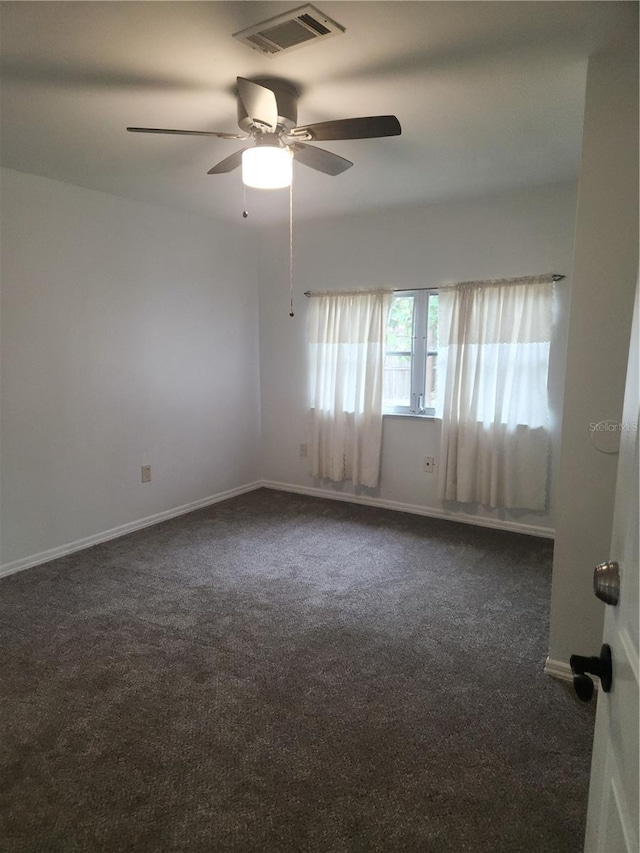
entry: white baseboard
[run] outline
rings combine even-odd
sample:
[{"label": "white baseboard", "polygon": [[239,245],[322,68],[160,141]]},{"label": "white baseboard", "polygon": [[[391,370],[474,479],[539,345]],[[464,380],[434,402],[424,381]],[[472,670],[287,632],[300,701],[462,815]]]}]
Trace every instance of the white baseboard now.
[{"label": "white baseboard", "polygon": [[296,493],[371,506],[468,524],[526,534],[544,538],[554,539],[555,531],[551,528],[476,516],[462,515],[441,510],[379,498],[375,498],[335,492],[331,490],[289,484],[266,480],[261,483],[263,487],[276,490]]},{"label": "white baseboard", "polygon": [[0,566],[0,578],[50,561],[58,558],[128,534],[135,531],[158,524],[167,520],[257,489],[263,485],[260,481],[251,483],[191,502],[175,508],[158,513],[58,547],[24,558]]},{"label": "white baseboard", "polygon": [[[232,489],[101,532],[0,566],[0,578],[125,535],[138,530],[263,487],[275,490],[296,493],[383,508],[490,528],[499,529],[547,538],[554,538],[554,529],[508,521],[460,515],[430,508],[378,498],[339,493],[326,489],[307,487],[265,480],[261,480]],[[566,666],[558,662],[558,667]]]}]

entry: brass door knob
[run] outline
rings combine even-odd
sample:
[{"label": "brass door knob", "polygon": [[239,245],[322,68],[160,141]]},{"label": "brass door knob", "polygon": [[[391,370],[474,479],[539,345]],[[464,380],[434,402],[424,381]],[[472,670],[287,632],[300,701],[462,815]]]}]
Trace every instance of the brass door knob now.
[{"label": "brass door knob", "polygon": [[610,605],[617,605],[619,599],[620,583],[620,576],[618,563],[614,561],[607,561],[597,565],[594,569],[593,580],[593,586],[596,597]]}]

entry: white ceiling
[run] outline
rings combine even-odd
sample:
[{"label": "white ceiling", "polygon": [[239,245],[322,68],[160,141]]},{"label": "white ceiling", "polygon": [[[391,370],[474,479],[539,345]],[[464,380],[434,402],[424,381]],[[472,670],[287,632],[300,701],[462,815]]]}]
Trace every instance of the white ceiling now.
[{"label": "white ceiling", "polygon": [[[321,144],[355,162],[355,167],[333,178],[295,165],[294,200],[297,216],[327,215],[375,207],[415,204],[572,179],[578,175],[587,56],[626,39],[637,41],[637,4],[633,2],[410,2],[316,1],[316,6],[347,29],[343,35],[268,58],[231,39],[234,32],[301,5],[303,0],[288,2],[1,2],[1,163],[12,168],[147,202],[237,221],[244,203],[240,172],[208,177],[207,170],[242,144],[224,139],[127,134],[126,125],[236,131],[235,77],[272,76],[288,79],[299,87],[298,119],[300,124],[361,115],[396,114],[404,130],[400,137]],[[287,212],[288,192],[248,190],[250,219],[260,222]]]}]

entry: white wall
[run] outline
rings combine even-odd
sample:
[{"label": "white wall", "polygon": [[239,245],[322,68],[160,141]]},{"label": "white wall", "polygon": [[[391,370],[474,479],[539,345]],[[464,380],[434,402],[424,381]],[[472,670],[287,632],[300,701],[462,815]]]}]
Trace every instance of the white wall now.
[{"label": "white wall", "polygon": [[[245,230],[10,170],[2,170],[2,546],[0,562],[3,566],[259,479],[260,433],[258,350],[258,301],[254,257]],[[140,465],[152,464],[152,483],[140,483]]]},{"label": "white wall", "polygon": [[[288,317],[288,231],[282,224],[265,229],[260,250],[260,308],[263,474],[267,480],[307,489],[317,487],[352,494],[348,485],[337,487],[314,481],[308,473],[306,460],[299,458],[299,444],[306,441],[306,361],[305,328],[307,303],[303,291],[390,286],[397,289],[432,286],[448,281],[516,276],[550,272],[564,273],[569,277],[558,285],[557,313],[551,360],[550,393],[554,417],[554,465],[558,456],[569,289],[572,260],[576,191],[574,184],[554,186],[426,207],[390,209],[362,215],[296,223],[294,251],[296,317]],[[440,422],[414,418],[384,417],[381,483],[374,497],[435,513],[449,512],[459,517],[491,519],[550,533],[554,524],[553,511],[541,513],[496,511],[439,502],[436,496],[437,475],[422,472],[423,455],[439,456]]]},{"label": "white wall", "polygon": [[582,159],[579,186],[575,244],[574,275],[567,353],[566,384],[552,596],[550,659],[567,663],[571,653],[597,655],[602,639],[604,605],[592,593],[592,567],[609,556],[617,463],[617,456],[601,453],[591,442],[590,424],[609,418],[617,423],[621,418],[625,374],[635,287],[638,271],[638,53],[617,51],[592,58],[588,70]]}]

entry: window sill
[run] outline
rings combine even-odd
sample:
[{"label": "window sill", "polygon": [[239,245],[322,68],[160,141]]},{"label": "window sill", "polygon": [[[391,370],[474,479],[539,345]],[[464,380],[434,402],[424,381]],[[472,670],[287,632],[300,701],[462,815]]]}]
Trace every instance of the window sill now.
[{"label": "window sill", "polygon": [[398,412],[383,412],[383,418],[407,418],[434,421],[442,421],[436,415],[430,414],[406,413]]}]

